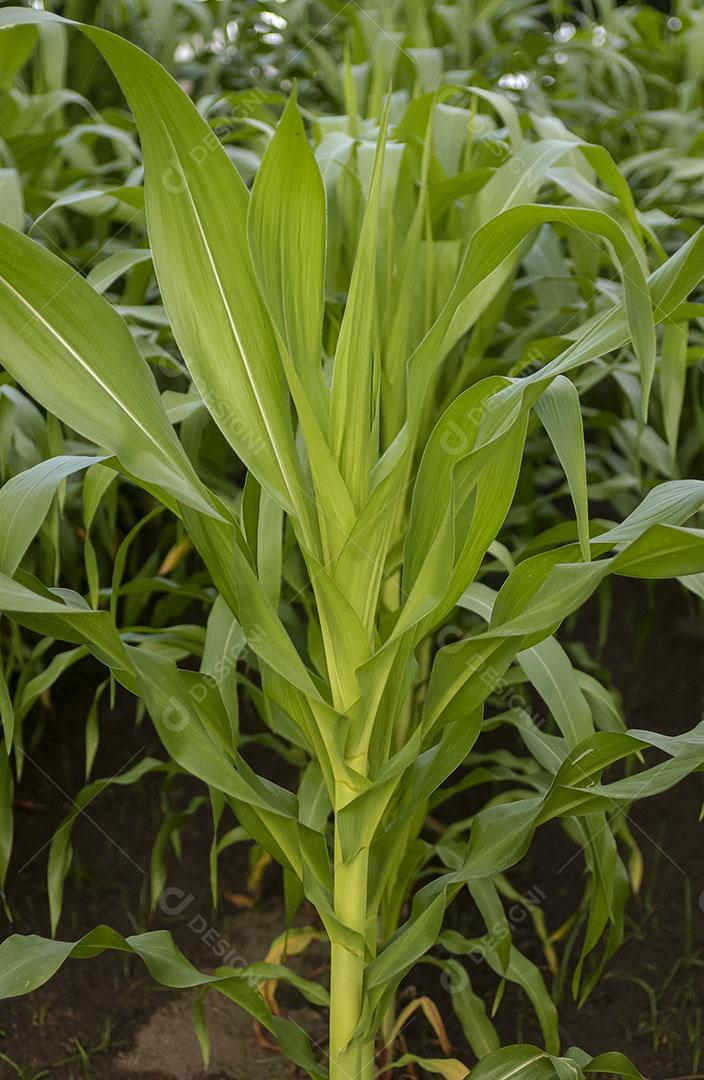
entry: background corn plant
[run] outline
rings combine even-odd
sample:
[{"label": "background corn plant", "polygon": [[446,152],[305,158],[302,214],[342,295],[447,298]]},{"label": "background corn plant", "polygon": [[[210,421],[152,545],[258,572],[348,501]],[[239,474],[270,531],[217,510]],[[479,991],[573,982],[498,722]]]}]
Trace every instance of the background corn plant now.
[{"label": "background corn plant", "polygon": [[[125,783],[148,770],[193,773],[285,869],[290,910],[305,896],[315,905],[332,944],[330,1075],[373,1075],[373,1035],[386,1024],[398,981],[438,938],[446,905],[466,885],[487,924],[487,938],[468,942],[446,933],[440,940],[450,955],[482,950],[499,976],[535,987],[534,974],[511,946],[509,927],[491,935],[509,887],[503,875],[524,853],[537,824],[562,815],[598,878],[575,986],[582,981],[584,962],[605,934],[604,957],[616,947],[627,879],[615,838],[624,835],[623,811],[637,796],[659,791],[702,762],[701,732],[674,739],[610,729],[594,704],[599,690],[575,674],[551,634],[608,574],[690,576],[703,568],[702,535],[682,526],[702,505],[702,483],[680,480],[655,489],[622,525],[589,521],[579,398],[568,375],[632,342],[641,378],[639,413],[645,415],[655,360],[655,323],[683,320],[687,296],[702,276],[702,240],[696,235],[646,279],[622,187],[624,216],[585,206],[535,204],[547,166],[575,149],[557,139],[525,147],[522,173],[496,168],[447,275],[447,287],[428,299],[418,328],[400,322],[390,340],[383,318],[391,299],[410,312],[427,293],[411,271],[428,254],[422,230],[428,198],[421,186],[401,253],[388,258],[388,163],[404,144],[404,128],[384,115],[364,191],[362,225],[346,253],[351,267],[344,302],[330,305],[323,323],[326,228],[324,183],[292,101],[258,172],[251,198],[208,126],[158,65],[117,37],[86,27],[113,66],[132,105],[143,145],[150,240],[164,306],[193,381],[192,404],[205,409],[249,471],[241,499],[225,484],[207,486],[177,439],[146,365],[120,316],[70,268],[12,229],[1,232],[5,366],[32,396],[111,457],[91,468],[117,468],[179,517],[219,591],[206,630],[201,673],[180,670],[156,643],[118,632],[114,615],[66,590],[48,590],[19,565],[62,475],[55,461],[42,462],[6,499],[26,524],[11,537],[3,587],[3,611],[31,629],[90,648],[124,684],[142,695],[173,764],[143,761]],[[594,313],[537,370],[513,378],[503,371],[441,386],[445,359],[494,299],[535,229],[549,224],[609,240],[624,294]],[[519,728],[537,767],[492,772],[508,784],[505,796],[437,845],[421,838],[422,821],[445,780],[467,760],[482,729],[483,705],[515,662],[546,696],[545,670],[563,691],[551,704],[560,735],[545,735],[518,708],[499,718]],[[324,1075],[300,1032],[270,1012],[251,982],[288,977],[314,1002],[327,1002],[326,991],[275,965],[202,977],[156,932],[127,940],[101,929],[77,945],[14,937],[3,945],[5,995],[33,989],[67,957],[110,947],[134,949],[162,982],[216,988],[252,1011],[312,1075]],[[566,474],[577,521],[502,559],[508,571],[497,595],[478,579],[514,499],[531,410],[540,418]],[[256,655],[268,722],[309,759],[297,796],[252,773],[239,753],[233,687],[219,680],[217,665],[232,643]],[[603,783],[602,769],[653,745],[667,761],[626,780]],[[469,995],[468,1037],[479,1057],[496,1046],[495,1036],[479,1002]],[[475,616],[461,642],[434,650],[431,635],[459,606]],[[550,999],[541,988],[533,991],[549,1053],[559,1050]],[[428,122],[418,130],[421,180],[432,165]],[[536,1056],[527,1050],[487,1061],[487,1069],[509,1069]],[[402,909],[418,871],[429,876],[401,927]],[[66,833],[53,850],[55,882],[70,855]],[[619,1058],[591,1064],[577,1054],[578,1067],[624,1069]],[[305,617],[291,619],[290,604],[299,598]]]}]

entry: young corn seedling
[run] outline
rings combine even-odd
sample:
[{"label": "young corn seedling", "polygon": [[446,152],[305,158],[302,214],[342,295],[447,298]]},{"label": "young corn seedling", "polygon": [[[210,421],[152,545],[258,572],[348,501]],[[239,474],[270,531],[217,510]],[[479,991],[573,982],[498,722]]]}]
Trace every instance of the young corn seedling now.
[{"label": "young corn seedling", "polygon": [[[6,536],[0,567],[0,607],[9,618],[44,635],[85,646],[144,701],[171,762],[141,761],[136,772],[182,770],[198,778],[284,870],[289,910],[304,897],[314,906],[331,945],[330,992],[274,962],[198,973],[162,930],[126,938],[102,926],[75,943],[15,934],[0,945],[0,997],[31,992],[65,962],[113,948],[139,954],[157,981],[219,992],[248,1010],[312,1078],[371,1080],[376,1073],[376,1035],[395,1029],[388,1019],[400,980],[438,942],[447,906],[466,888],[489,931],[477,943],[446,932],[439,941],[454,956],[479,949],[500,977],[526,981],[501,914],[506,871],[523,857],[539,824],[561,817],[587,847],[591,871],[600,875],[576,978],[602,935],[615,947],[609,924],[625,902],[617,839],[624,811],[639,797],[661,791],[704,762],[704,730],[670,738],[643,731],[596,730],[595,714],[552,634],[611,573],[640,578],[692,575],[704,571],[704,534],[684,524],[704,505],[704,482],[678,481],[657,486],[620,525],[589,521],[580,402],[570,374],[632,341],[640,365],[644,415],[655,362],[655,323],[681,319],[686,298],[704,274],[704,238],[698,233],[647,279],[618,220],[601,210],[532,203],[535,171],[575,149],[551,142],[525,148],[523,180],[499,169],[489,195],[497,204],[471,232],[448,294],[421,340],[385,360],[403,372],[400,404],[384,384],[376,284],[388,115],[383,118],[347,292],[336,334],[324,327],[325,188],[294,101],[289,102],[249,194],[226,153],[189,99],[153,59],[106,30],[81,27],[110,63],[131,105],[142,142],[149,241],[165,310],[200,400],[249,473],[239,504],[204,483],[175,433],[149,370],[120,315],[73,269],[15,230],[0,228],[0,360],[30,395],[109,456],[105,462],[180,517],[216,588],[200,673],[180,669],[147,640],[136,646],[121,635],[113,615],[68,590],[48,588],[19,566],[61,477],[52,458],[33,467],[6,503],[22,524]],[[609,239],[623,274],[623,296],[583,325],[552,360],[523,377],[489,375],[460,390],[433,416],[435,377],[470,319],[512,267],[518,249],[538,226],[554,223]],[[538,687],[545,667],[567,696],[552,707],[558,734],[547,736],[515,709],[502,719],[520,729],[537,766],[533,777],[517,783],[424,857],[423,823],[446,780],[468,761],[482,730],[485,703],[517,660]],[[537,536],[495,594],[477,579],[513,502],[531,413],[537,413],[564,465],[577,523]],[[296,794],[251,770],[239,750],[231,684],[217,679],[217,665],[234,639],[255,655],[271,728],[305,752],[309,764]],[[284,978],[330,1012],[327,1063],[317,1058],[302,1030],[270,1010],[259,985]],[[484,1075],[507,1076],[530,1064],[547,1077],[564,1068],[549,998],[538,995],[546,1049],[515,1048],[487,1056]],[[305,634],[288,634],[282,588],[281,536],[291,539],[305,569],[300,588]],[[433,636],[459,606],[479,618],[456,643],[433,648]],[[626,779],[603,780],[604,769],[655,747],[665,759]],[[497,1046],[483,1009],[476,1006],[467,1033],[478,1057]],[[617,1054],[593,1060],[575,1050],[571,1070],[623,1072],[629,1068]],[[5,9],[0,26],[48,18],[25,9]],[[459,1061],[420,1063],[447,1076],[467,1075]],[[420,664],[426,667],[424,693],[414,691]],[[67,839],[53,849],[65,864]],[[412,891],[421,865],[427,883]]]}]

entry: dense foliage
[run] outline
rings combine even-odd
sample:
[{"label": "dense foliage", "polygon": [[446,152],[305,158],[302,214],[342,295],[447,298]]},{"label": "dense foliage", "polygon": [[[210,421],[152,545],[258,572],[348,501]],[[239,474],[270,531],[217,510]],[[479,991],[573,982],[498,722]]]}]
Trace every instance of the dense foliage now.
[{"label": "dense foliage", "polygon": [[[615,697],[560,644],[559,627],[615,574],[637,579],[677,578],[695,596],[704,596],[701,351],[704,262],[701,185],[703,14],[686,2],[671,16],[643,6],[601,7],[598,19],[531,2],[351,4],[201,4],[121,4],[63,4],[64,18],[27,8],[1,8],[0,330],[1,607],[3,619],[0,879],[5,882],[12,852],[12,797],[32,708],[56,680],[91,653],[107,668],[86,723],[86,784],[50,846],[47,887],[52,936],[58,930],[76,815],[109,784],[188,775],[200,782],[212,809],[211,889],[217,901],[219,853],[246,838],[282,867],[288,923],[307,900],[330,946],[330,989],[280,962],[198,972],[160,928],[126,938],[102,925],[76,943],[17,933],[0,944],[0,997],[32,992],[68,959],[116,949],[137,954],[163,985],[196,988],[196,1026],[205,1049],[204,997],[215,990],[248,1011],[309,1076],[371,1080],[380,1066],[411,1064],[453,1079],[468,1072],[458,1059],[390,1058],[403,1016],[395,993],[415,963],[432,962],[457,984],[451,997],[481,1078],[638,1072],[620,1053],[596,1057],[560,1045],[557,1010],[541,969],[515,947],[506,903],[528,910],[553,974],[559,958],[540,911],[510,880],[539,826],[557,818],[582,860],[586,886],[569,930],[572,993],[583,1001],[623,939],[626,904],[640,874],[628,809],[704,766],[704,726],[677,737],[628,727]],[[164,747],[162,759],[144,757],[116,779],[90,780],[99,738],[98,703],[121,684],[145,707]],[[540,1023],[543,1047],[502,1047],[486,1004],[458,959],[479,954],[496,974],[497,1006],[506,980],[525,990]],[[263,990],[284,980],[330,1016],[324,1055]],[[239,710],[259,717],[260,742],[296,766],[296,790],[250,767]],[[166,880],[165,846],[201,804],[197,799],[159,831],[152,866],[152,907]],[[475,905],[487,932],[472,939],[443,926],[451,902]],[[480,808],[438,829],[435,810],[470,791]],[[534,693],[549,719],[533,714]]]}]

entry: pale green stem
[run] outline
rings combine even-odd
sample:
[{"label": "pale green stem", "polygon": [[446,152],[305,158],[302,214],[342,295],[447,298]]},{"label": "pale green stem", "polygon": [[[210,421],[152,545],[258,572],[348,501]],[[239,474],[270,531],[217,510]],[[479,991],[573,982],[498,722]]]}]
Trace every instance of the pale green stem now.
[{"label": "pale green stem", "polygon": [[[374,1041],[347,1046],[359,1023],[363,1001],[364,945],[358,954],[333,940],[331,945],[330,1024],[330,1080],[372,1080],[374,1073]],[[346,864],[339,858],[339,844],[336,832],[335,842],[334,891],[335,914],[342,924],[359,934],[362,943],[366,939],[367,917],[368,852],[365,848]]]}]

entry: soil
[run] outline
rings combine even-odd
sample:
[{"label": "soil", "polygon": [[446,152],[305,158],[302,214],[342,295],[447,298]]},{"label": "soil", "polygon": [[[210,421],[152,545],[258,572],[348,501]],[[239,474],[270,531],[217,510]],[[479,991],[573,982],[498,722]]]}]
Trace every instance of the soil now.
[{"label": "soil", "polygon": [[[568,989],[557,983],[563,1046],[577,1045],[593,1054],[614,1048],[625,1051],[644,1074],[659,1080],[701,1074],[704,1031],[704,878],[698,821],[704,795],[701,774],[634,809],[632,828],[644,861],[643,888],[630,902],[626,942],[607,965],[605,976],[579,1010]],[[213,994],[206,1011],[211,1041],[211,1070],[204,1072],[191,1022],[191,994],[156,987],[138,960],[116,953],[88,961],[71,961],[40,991],[0,1005],[0,1079],[121,1080],[256,1080],[297,1076],[243,1013]],[[205,971],[219,965],[209,941],[226,939],[228,951],[247,961],[262,959],[284,924],[280,877],[274,867],[266,868],[254,908],[241,907],[250,868],[248,845],[234,845],[221,856],[220,887],[234,899],[222,899],[215,915],[211,910],[207,868],[211,826],[208,808],[198,811],[183,830],[183,853],[169,861],[170,903],[182,909],[149,913],[149,865],[152,845],[162,816],[160,780],[149,777],[133,787],[107,789],[79,816],[73,835],[74,865],[67,881],[60,937],[71,941],[102,921],[127,935],[148,928],[167,927],[190,960]],[[676,586],[633,587],[621,582],[614,592],[608,637],[600,660],[622,694],[630,726],[673,732],[689,729],[702,718],[704,679],[702,624],[694,603]],[[15,921],[0,923],[0,938],[15,931],[49,934],[45,879],[48,842],[82,784],[84,722],[99,670],[88,663],[57,686],[41,739],[29,746],[24,776],[15,798],[16,842],[7,898]],[[561,828],[545,826],[527,858],[510,879],[522,892],[539,889],[548,928],[556,929],[574,909],[581,892],[581,862]],[[119,697],[115,710],[102,713],[100,749],[93,776],[112,776],[145,752],[164,757],[147,720],[136,726],[130,701]],[[408,1000],[417,993],[430,994],[439,1006],[457,1057],[472,1060],[447,996],[432,968],[422,966],[402,990]],[[508,986],[495,1020],[505,1041],[541,1041],[528,1004]],[[324,1044],[323,1019],[297,995],[278,989],[281,1008]],[[594,603],[577,625],[563,630],[562,642],[584,641],[592,656],[597,655],[598,609]],[[439,1057],[437,1041],[419,1012],[405,1031],[415,1052]],[[327,956],[315,944],[292,963],[311,976],[324,977]],[[515,942],[546,970],[541,950],[527,924],[515,928]],[[449,924],[471,932],[471,917],[462,893],[448,914]],[[472,984],[491,1001],[496,982],[472,969]],[[180,808],[199,790],[182,783],[171,795]],[[312,914],[303,910],[299,922],[313,922]]]}]

